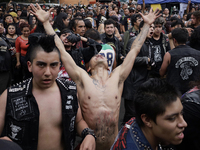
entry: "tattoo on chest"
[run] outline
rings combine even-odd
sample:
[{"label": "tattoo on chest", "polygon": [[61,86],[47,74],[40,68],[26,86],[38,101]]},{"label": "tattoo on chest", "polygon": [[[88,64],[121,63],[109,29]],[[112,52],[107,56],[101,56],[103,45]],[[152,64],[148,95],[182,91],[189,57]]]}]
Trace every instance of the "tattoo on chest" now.
[{"label": "tattoo on chest", "polygon": [[97,140],[104,140],[105,137],[108,138],[115,134],[116,122],[113,116],[114,115],[112,115],[108,113],[104,113],[106,114],[101,114],[97,120],[96,119],[95,133],[97,137]]},{"label": "tattoo on chest", "polygon": [[104,92],[106,88],[106,85],[100,85],[98,81],[99,80],[93,79],[93,84],[94,84],[96,89],[101,91]]}]

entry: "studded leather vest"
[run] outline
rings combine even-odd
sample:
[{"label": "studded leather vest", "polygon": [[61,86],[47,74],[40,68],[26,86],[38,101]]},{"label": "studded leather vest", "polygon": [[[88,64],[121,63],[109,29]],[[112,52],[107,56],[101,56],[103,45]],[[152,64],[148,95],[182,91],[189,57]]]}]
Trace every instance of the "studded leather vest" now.
[{"label": "studded leather vest", "polygon": [[[32,78],[31,78],[18,85],[8,88],[7,101],[5,121],[3,132],[1,136],[8,136],[12,140],[21,146],[23,150],[36,150],[38,143],[39,119],[40,115],[38,105],[32,93]],[[62,102],[62,116],[63,138],[64,144],[66,150],[73,150],[74,148],[75,137],[76,137],[74,126],[78,107],[76,92],[76,87],[74,83],[63,79],[56,79],[56,82],[60,90]]]}]

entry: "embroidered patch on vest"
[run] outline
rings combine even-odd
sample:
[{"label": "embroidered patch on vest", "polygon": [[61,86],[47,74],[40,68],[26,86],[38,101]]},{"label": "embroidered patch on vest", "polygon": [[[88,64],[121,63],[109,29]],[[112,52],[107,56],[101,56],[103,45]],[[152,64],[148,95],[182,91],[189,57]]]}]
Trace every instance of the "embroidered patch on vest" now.
[{"label": "embroidered patch on vest", "polygon": [[69,130],[70,132],[74,131],[75,119],[75,115],[71,120],[70,122],[70,126]]},{"label": "embroidered patch on vest", "polygon": [[30,102],[25,99],[27,98],[23,97],[19,97],[11,99],[11,103],[14,111],[12,112],[14,112],[14,116],[18,119],[19,119],[24,116],[31,113],[32,111],[30,106]]},{"label": "embroidered patch on vest", "polygon": [[10,125],[10,132],[9,137],[14,140],[19,140],[18,137],[17,139],[18,133],[19,135],[22,130],[22,128],[12,123]]},{"label": "embroidered patch on vest", "polygon": [[181,68],[180,77],[181,75],[182,80],[188,80],[190,75],[192,75],[193,71],[193,67],[198,66],[198,62],[195,58],[191,57],[184,57],[180,59],[176,62],[175,67],[176,68]]},{"label": "embroidered patch on vest", "polygon": [[68,88],[72,90],[76,90],[76,86],[71,86],[71,84]]}]

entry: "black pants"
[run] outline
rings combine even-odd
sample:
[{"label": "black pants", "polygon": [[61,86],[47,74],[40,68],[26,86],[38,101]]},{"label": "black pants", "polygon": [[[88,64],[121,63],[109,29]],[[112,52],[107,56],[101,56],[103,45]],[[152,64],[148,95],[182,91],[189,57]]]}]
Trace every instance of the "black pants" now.
[{"label": "black pants", "polygon": [[133,117],[135,117],[135,112],[133,100],[130,100],[124,99],[125,115],[124,113],[123,125]]}]

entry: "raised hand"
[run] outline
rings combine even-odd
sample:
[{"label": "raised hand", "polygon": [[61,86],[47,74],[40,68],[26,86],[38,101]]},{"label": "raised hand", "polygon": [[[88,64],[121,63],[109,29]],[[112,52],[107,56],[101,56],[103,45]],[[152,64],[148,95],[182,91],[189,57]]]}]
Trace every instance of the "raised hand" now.
[{"label": "raised hand", "polygon": [[153,12],[152,8],[151,7],[149,14],[147,15],[143,15],[143,14],[139,12],[143,19],[145,23],[149,24],[150,26],[155,20],[155,19],[161,16],[161,14],[159,14],[161,10],[157,9]]},{"label": "raised hand", "polygon": [[54,9],[52,8],[48,11],[46,12],[45,10],[41,9],[40,5],[37,3],[36,2],[36,7],[32,4],[30,4],[30,6],[32,10],[30,12],[35,15],[38,19],[40,21],[43,23],[50,20],[49,19],[49,18],[51,14],[49,13]]}]

